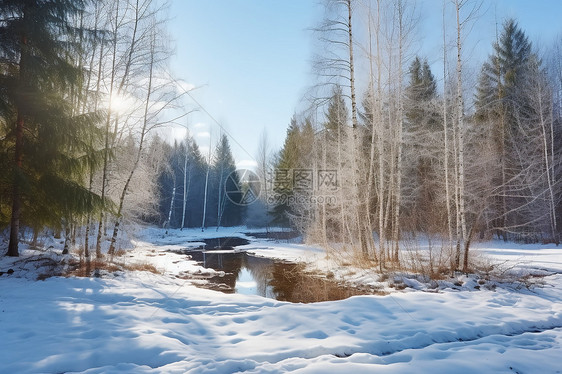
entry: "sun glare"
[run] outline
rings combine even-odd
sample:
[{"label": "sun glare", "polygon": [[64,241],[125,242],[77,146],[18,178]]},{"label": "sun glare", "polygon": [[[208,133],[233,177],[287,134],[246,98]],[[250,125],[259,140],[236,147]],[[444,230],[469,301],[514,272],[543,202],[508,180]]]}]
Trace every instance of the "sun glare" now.
[{"label": "sun glare", "polygon": [[121,95],[113,95],[110,101],[111,107],[111,111],[115,113],[122,114],[130,111],[134,109],[135,105],[135,101],[133,98]]}]

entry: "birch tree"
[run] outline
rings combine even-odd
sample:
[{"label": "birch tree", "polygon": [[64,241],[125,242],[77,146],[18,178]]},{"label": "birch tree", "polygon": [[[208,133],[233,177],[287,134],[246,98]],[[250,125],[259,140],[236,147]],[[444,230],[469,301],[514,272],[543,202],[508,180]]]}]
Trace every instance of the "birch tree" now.
[{"label": "birch tree", "polygon": [[266,232],[269,232],[270,219],[269,214],[270,216],[269,207],[270,207],[269,198],[271,193],[270,188],[272,184],[273,173],[272,166],[272,155],[270,147],[270,144],[267,133],[264,129],[261,133],[256,157],[257,165],[257,174],[261,181],[261,186],[260,201],[262,202],[265,213],[265,224]]},{"label": "birch tree", "polygon": [[[106,87],[107,108],[104,129],[105,133],[104,140],[104,156],[101,179],[101,195],[104,199],[108,192],[109,174],[112,151],[123,135],[119,136],[119,129],[122,124],[119,111],[125,108],[115,108],[119,101],[124,99],[132,81],[131,74],[136,73],[135,69],[144,64],[143,58],[146,46],[150,45],[150,37],[145,31],[151,25],[149,21],[154,8],[151,0],[118,0],[111,3],[108,10],[107,27],[110,36],[108,42],[108,55],[102,56],[106,75],[102,84]],[[96,257],[102,257],[101,246],[103,234],[103,226],[107,218],[103,209],[99,215],[96,243]]]},{"label": "birch tree", "polygon": [[[350,123],[344,123],[344,127],[339,128],[337,145],[339,160],[337,168],[341,183],[340,200],[340,222],[341,232],[346,234],[344,241],[356,246],[363,256],[368,256],[369,250],[372,245],[372,236],[368,232],[364,219],[367,209],[360,187],[361,163],[359,155],[361,134],[358,121],[356,91],[356,66],[354,48],[356,42],[354,36],[354,13],[358,7],[358,2],[350,0],[332,0],[326,2],[327,17],[319,29],[321,40],[329,46],[330,52],[325,56],[321,56],[317,68],[323,84],[338,85],[345,89],[344,97],[349,101],[351,112]],[[342,153],[343,147],[351,152]]]},{"label": "birch tree", "polygon": [[[456,76],[455,111],[455,119],[453,123],[453,138],[455,156],[454,159],[454,181],[456,213],[456,242],[455,267],[459,268],[461,251],[463,251],[463,271],[468,271],[468,258],[470,242],[470,238],[467,230],[467,213],[465,183],[465,136],[467,132],[465,113],[463,92],[464,88],[463,83],[463,40],[466,36],[467,30],[478,15],[481,3],[475,2],[468,0],[454,0],[454,6],[456,25]],[[472,234],[478,218],[474,217],[470,231]]]},{"label": "birch tree", "polygon": [[[171,120],[163,120],[162,115],[167,109],[171,109],[180,96],[169,89],[173,86],[171,81],[162,76],[166,66],[165,64],[169,56],[169,52],[160,48],[166,44],[160,39],[167,34],[161,30],[157,14],[153,14],[147,30],[149,46],[148,51],[148,68],[146,81],[146,89],[142,114],[140,121],[139,139],[133,164],[129,171],[124,185],[120,194],[113,232],[108,252],[109,256],[114,254],[115,246],[122,218],[126,195],[129,191],[131,182],[138,168],[140,162],[145,150],[145,143],[150,131],[166,123]],[[172,120],[179,119],[187,114],[182,114]],[[145,86],[143,83],[141,87]]]}]

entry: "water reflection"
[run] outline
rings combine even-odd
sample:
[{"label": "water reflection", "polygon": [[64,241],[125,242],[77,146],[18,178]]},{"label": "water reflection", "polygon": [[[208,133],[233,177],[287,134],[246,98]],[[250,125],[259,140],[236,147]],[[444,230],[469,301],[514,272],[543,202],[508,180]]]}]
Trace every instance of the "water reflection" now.
[{"label": "water reflection", "polygon": [[334,281],[321,278],[305,272],[302,265],[253,256],[244,253],[201,251],[190,252],[191,258],[206,267],[225,272],[225,276],[214,276],[209,279],[209,284],[205,287],[229,293],[254,294],[283,301],[308,303],[314,302],[343,299],[354,295],[372,293],[368,290],[363,290],[341,285]]},{"label": "water reflection", "polygon": [[238,237],[217,237],[219,238],[214,238],[198,240],[192,243],[196,243],[203,242],[204,244],[194,249],[217,250],[215,249],[228,250],[233,250],[235,247],[249,244],[251,242],[246,239]]},{"label": "water reflection", "polygon": [[301,235],[298,231],[273,231],[271,232],[248,232],[244,234],[259,239],[271,239],[277,241],[298,241]]}]

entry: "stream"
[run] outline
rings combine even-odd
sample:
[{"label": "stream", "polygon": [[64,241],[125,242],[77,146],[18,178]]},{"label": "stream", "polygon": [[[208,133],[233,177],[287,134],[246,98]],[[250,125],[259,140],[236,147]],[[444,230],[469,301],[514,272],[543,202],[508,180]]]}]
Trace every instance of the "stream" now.
[{"label": "stream", "polygon": [[228,293],[237,293],[249,295],[257,295],[282,301],[287,301],[297,303],[307,303],[345,299],[353,295],[370,294],[370,290],[361,289],[343,285],[333,280],[306,272],[303,264],[293,263],[285,261],[260,257],[244,252],[237,252],[233,251],[237,246],[249,244],[247,239],[235,237],[224,237],[198,241],[206,244],[185,251],[192,259],[204,267],[224,272],[224,276],[211,276],[202,287]]}]

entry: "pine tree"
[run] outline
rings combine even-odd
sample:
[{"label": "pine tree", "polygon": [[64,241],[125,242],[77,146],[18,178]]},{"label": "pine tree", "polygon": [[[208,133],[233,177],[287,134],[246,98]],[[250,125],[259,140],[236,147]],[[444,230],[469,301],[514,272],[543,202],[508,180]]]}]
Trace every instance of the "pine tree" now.
[{"label": "pine tree", "polygon": [[345,131],[343,130],[349,121],[349,115],[347,105],[346,105],[341,86],[335,85],[333,89],[328,105],[326,116],[326,120],[324,124],[324,128],[327,133],[328,140],[336,142],[339,136],[340,138]]},{"label": "pine tree", "polygon": [[72,27],[70,18],[84,10],[84,1],[56,0],[49,1],[27,0],[0,0],[0,17],[4,20],[0,24],[0,54],[2,61],[0,72],[0,114],[7,127],[7,135],[2,144],[11,151],[12,156],[6,170],[10,174],[11,206],[9,256],[18,256],[18,236],[21,222],[32,223],[31,217],[38,216],[37,224],[47,223],[55,227],[60,226],[62,219],[71,220],[73,213],[80,214],[91,209],[97,200],[92,195],[83,185],[81,177],[88,164],[87,160],[92,151],[88,142],[84,140],[95,130],[95,115],[73,115],[71,88],[80,81],[81,72],[69,58],[79,53],[75,50],[81,46],[65,42],[70,40],[70,34],[80,31]]},{"label": "pine tree", "polygon": [[422,61],[417,55],[410,65],[410,79],[408,87],[406,88],[407,108],[405,114],[410,127],[416,128],[420,126],[427,128],[437,129],[439,125],[435,111],[430,106],[431,100],[435,99],[437,93],[435,80],[428,63],[426,59]]},{"label": "pine tree", "polygon": [[[500,123],[495,135],[497,143],[502,143],[509,135],[515,122],[516,111],[521,102],[520,98],[521,84],[525,81],[529,66],[529,62],[532,57],[532,46],[525,34],[519,27],[515,20],[509,19],[504,23],[502,32],[494,46],[494,52],[483,66],[479,80],[477,91],[476,104],[478,115],[488,114],[499,118]],[[502,131],[501,126],[507,126],[502,133],[497,133]]]},{"label": "pine tree", "polygon": [[498,158],[498,167],[493,176],[492,185],[500,186],[494,201],[495,211],[491,226],[497,228],[497,233],[507,240],[512,227],[520,224],[515,207],[521,204],[518,198],[513,196],[522,194],[521,186],[513,184],[521,170],[518,160],[519,156],[514,152],[516,143],[525,141],[523,134],[518,133],[518,124],[523,114],[522,110],[525,106],[525,99],[521,96],[524,91],[524,85],[529,73],[529,62],[534,60],[531,44],[524,33],[513,19],[509,19],[504,23],[502,32],[494,46],[494,52],[483,66],[479,79],[476,98],[476,113],[475,118],[482,126],[486,126],[485,133],[492,143]]},{"label": "pine tree", "polygon": [[294,115],[290,123],[284,143],[283,147],[280,151],[274,164],[273,187],[273,196],[278,200],[273,208],[271,212],[273,224],[285,226],[289,226],[289,215],[294,213],[287,201],[292,197],[293,191],[293,171],[298,167],[300,160],[300,128]]},{"label": "pine tree", "polygon": [[217,228],[222,225],[227,226],[233,226],[241,223],[243,202],[236,206],[226,195],[227,191],[231,193],[240,187],[238,176],[236,172],[236,167],[227,136],[223,134],[220,139],[215,151],[215,159],[213,165],[213,183],[214,185],[212,189],[216,198],[213,205],[216,209],[216,224]]},{"label": "pine tree", "polygon": [[440,192],[436,175],[441,166],[437,163],[440,149],[438,140],[442,130],[442,126],[436,104],[437,92],[435,79],[426,59],[422,60],[417,55],[410,65],[409,75],[410,75],[409,83],[406,88],[405,123],[405,136],[408,140],[409,147],[404,150],[404,155],[406,162],[405,184],[408,188],[411,196],[411,205],[408,213],[412,216],[414,229],[426,232],[438,227],[438,217],[440,213],[435,205],[436,197]]}]

